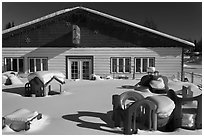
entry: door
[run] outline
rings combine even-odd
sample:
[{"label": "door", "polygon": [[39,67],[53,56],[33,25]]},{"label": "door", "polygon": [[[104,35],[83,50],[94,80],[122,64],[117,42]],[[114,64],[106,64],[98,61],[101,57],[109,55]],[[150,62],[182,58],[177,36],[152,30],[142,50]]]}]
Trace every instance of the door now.
[{"label": "door", "polygon": [[69,73],[68,78],[71,79],[89,79],[89,75],[90,76],[92,71],[91,60],[89,59],[69,59],[69,64],[70,64],[69,66],[71,67],[68,67],[69,71],[68,71]]},{"label": "door", "polygon": [[91,70],[90,72],[91,68],[90,65],[90,61],[82,61],[82,79],[89,79],[89,77],[91,73],[90,74]]},{"label": "door", "polygon": [[80,70],[79,61],[71,61],[71,79],[80,79]]}]

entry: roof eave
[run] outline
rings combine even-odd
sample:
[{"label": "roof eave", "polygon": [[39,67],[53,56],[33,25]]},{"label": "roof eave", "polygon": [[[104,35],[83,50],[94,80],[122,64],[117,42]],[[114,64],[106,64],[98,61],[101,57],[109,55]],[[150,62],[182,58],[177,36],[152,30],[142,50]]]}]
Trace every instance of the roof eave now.
[{"label": "roof eave", "polygon": [[98,11],[91,9],[83,7],[79,7],[82,9],[86,10],[95,14],[96,14],[109,18],[122,23],[135,27],[136,27],[149,32],[160,35],[161,36],[166,37],[173,40],[180,42],[189,46],[195,47],[195,44],[191,42],[184,40],[180,38],[175,37],[161,32],[148,28],[134,23],[129,21],[124,20],[117,17],[112,16]]}]

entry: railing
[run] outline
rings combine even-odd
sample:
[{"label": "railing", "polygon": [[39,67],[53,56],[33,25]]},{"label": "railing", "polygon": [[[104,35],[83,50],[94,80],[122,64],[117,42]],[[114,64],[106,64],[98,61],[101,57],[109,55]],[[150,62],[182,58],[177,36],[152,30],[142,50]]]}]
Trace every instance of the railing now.
[{"label": "railing", "polygon": [[[190,82],[195,84],[196,85],[200,85],[201,87],[202,83],[202,74],[198,74],[193,72],[185,72],[184,70],[183,74],[183,78],[185,78],[183,79],[185,82],[185,79],[189,81]],[[180,79],[181,79],[181,75],[178,71],[178,75],[177,78]]]}]

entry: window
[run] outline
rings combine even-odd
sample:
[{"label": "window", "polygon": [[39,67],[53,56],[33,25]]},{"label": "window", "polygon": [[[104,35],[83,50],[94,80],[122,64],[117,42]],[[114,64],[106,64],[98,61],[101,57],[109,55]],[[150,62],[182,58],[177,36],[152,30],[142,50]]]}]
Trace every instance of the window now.
[{"label": "window", "polygon": [[48,70],[48,59],[46,58],[30,58],[28,59],[29,67],[29,72],[44,71]]},{"label": "window", "polygon": [[6,57],[4,60],[4,67],[5,71],[13,71],[20,72],[24,72],[24,59],[23,58],[11,57]]},{"label": "window", "polygon": [[30,63],[29,61],[30,65],[29,68],[29,72],[34,72],[34,68],[35,70],[34,65],[34,59],[30,59]]},{"label": "window", "polygon": [[42,60],[43,70],[48,70],[48,65],[47,58],[43,59]]},{"label": "window", "polygon": [[123,68],[124,64],[123,62],[123,58],[119,58],[119,72],[123,72]]},{"label": "window", "polygon": [[140,58],[136,58],[136,64],[135,62],[136,66],[136,72],[141,72],[141,59]]},{"label": "window", "polygon": [[130,58],[125,58],[125,72],[131,72],[131,71]]},{"label": "window", "polygon": [[135,71],[137,72],[144,73],[142,72],[147,72],[147,67],[155,67],[155,58],[153,57],[143,57],[139,58],[141,57],[136,57],[135,60]]},{"label": "window", "polygon": [[116,73],[117,71],[117,58],[112,58],[112,72]]},{"label": "window", "polygon": [[147,72],[147,58],[143,58],[142,63],[143,66],[142,69],[143,72]]},{"label": "window", "polygon": [[131,71],[131,62],[130,64],[131,59],[131,58],[124,57],[126,58],[118,57],[114,57],[112,58],[111,59],[111,73],[130,73]]}]

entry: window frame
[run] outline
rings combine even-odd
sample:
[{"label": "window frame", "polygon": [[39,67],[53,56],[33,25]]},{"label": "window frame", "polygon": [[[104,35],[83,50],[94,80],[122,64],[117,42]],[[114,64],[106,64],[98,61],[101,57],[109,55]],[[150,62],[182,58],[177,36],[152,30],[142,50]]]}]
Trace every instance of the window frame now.
[{"label": "window frame", "polygon": [[[23,72],[25,71],[24,68],[25,63],[24,58],[25,57],[4,57],[4,71],[10,71]],[[7,70],[7,61],[5,60],[9,59],[11,62],[10,66],[11,64],[10,68],[11,66],[11,70]],[[13,61],[14,59],[17,59],[16,62],[17,60],[16,64],[17,70],[14,70]],[[20,65],[20,60],[21,58],[23,62],[23,66],[21,66]],[[22,71],[20,71],[20,68],[22,67]]]},{"label": "window frame", "polygon": [[[43,71],[47,71],[48,69],[48,63],[48,57],[28,57],[28,72],[31,73],[29,72]],[[31,59],[34,59],[34,67],[33,65],[34,69],[33,67],[34,71],[31,71],[30,62]],[[37,70],[37,63],[36,63],[38,58],[39,60],[40,58],[40,70]],[[43,64],[43,59],[46,59],[47,60],[46,64],[47,63],[46,65],[47,67],[46,66],[47,69],[44,69]]]},{"label": "window frame", "polygon": [[[117,74],[131,73],[131,57],[111,57],[110,60],[110,73],[119,73]],[[113,72],[113,59],[116,59],[116,72]],[[126,59],[129,59],[129,71],[126,71],[126,61],[127,63]],[[122,59],[123,61],[123,65],[122,65],[119,64],[119,60]],[[120,73],[120,66],[121,66],[122,66],[122,70]]]},{"label": "window frame", "polygon": [[[147,59],[147,67],[151,67],[148,65],[150,65],[150,59],[153,59],[153,66],[152,67],[155,67],[155,57],[135,57],[134,60],[134,73],[145,73],[148,71],[142,71],[144,70],[143,65],[144,67],[143,63],[144,61],[142,60]],[[137,64],[136,60],[139,59],[140,59],[140,68],[141,66],[140,71],[141,72],[137,72]]]}]

